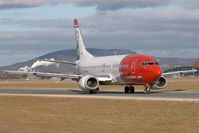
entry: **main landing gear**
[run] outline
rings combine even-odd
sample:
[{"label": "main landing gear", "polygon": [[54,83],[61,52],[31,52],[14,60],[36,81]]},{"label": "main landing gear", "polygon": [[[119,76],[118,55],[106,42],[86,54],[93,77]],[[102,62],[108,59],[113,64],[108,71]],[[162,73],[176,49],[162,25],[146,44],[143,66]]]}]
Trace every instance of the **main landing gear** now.
[{"label": "main landing gear", "polygon": [[93,89],[89,90],[89,94],[97,94],[99,92],[99,88],[95,89]]},{"label": "main landing gear", "polygon": [[134,93],[135,91],[134,86],[125,86],[124,91],[126,93]]},{"label": "main landing gear", "polygon": [[[126,93],[134,93],[135,91],[134,86],[125,86],[124,91]],[[144,93],[147,94],[149,94],[151,89],[151,86],[149,85],[145,85]]]}]

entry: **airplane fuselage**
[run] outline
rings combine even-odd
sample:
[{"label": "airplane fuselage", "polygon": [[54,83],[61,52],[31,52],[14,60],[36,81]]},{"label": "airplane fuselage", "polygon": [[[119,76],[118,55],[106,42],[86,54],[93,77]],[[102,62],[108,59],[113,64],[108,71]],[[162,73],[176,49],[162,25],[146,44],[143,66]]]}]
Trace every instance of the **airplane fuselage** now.
[{"label": "airplane fuselage", "polygon": [[142,85],[153,84],[161,77],[162,73],[161,69],[156,59],[153,58],[145,55],[132,54],[130,55],[125,55],[107,56],[90,58],[82,60],[77,61],[77,71],[79,74],[96,76],[97,75],[107,75],[107,74],[111,76],[112,80],[109,84],[121,84],[138,85]]}]

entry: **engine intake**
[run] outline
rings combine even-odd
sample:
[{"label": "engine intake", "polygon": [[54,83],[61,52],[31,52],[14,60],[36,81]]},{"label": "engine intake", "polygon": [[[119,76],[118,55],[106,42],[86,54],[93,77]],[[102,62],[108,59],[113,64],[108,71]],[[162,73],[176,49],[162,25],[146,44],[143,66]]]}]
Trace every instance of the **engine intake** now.
[{"label": "engine intake", "polygon": [[167,85],[167,79],[165,77],[161,76],[156,82],[153,87],[155,89],[162,89],[166,87]]},{"label": "engine intake", "polygon": [[83,77],[79,80],[79,87],[83,90],[90,90],[97,89],[99,86],[99,82],[95,77],[88,75]]}]

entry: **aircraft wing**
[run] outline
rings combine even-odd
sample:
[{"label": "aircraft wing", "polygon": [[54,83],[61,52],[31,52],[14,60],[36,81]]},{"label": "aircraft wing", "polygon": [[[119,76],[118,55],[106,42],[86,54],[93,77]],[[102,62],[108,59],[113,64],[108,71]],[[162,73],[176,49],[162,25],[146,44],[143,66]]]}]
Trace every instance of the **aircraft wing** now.
[{"label": "aircraft wing", "polygon": [[22,71],[13,71],[5,70],[4,73],[12,74],[27,75],[34,75],[39,77],[43,76],[48,77],[54,77],[63,78],[74,79],[78,79],[81,77],[79,75],[71,74],[67,74],[53,73],[38,72],[30,71],[31,72]]},{"label": "aircraft wing", "polygon": [[[84,76],[86,75],[69,74],[53,73],[40,72],[32,71],[17,71],[5,70],[4,73],[12,74],[25,75],[34,75],[40,77],[44,76],[47,77],[54,77],[66,79],[79,79],[83,77]],[[98,79],[98,81],[104,82],[108,81],[112,81],[112,79],[113,79],[111,75],[95,75],[94,77]]]},{"label": "aircraft wing", "polygon": [[24,71],[16,71],[8,70],[4,70],[3,73],[10,74],[14,74],[27,75],[34,75],[34,72]]},{"label": "aircraft wing", "polygon": [[173,75],[180,74],[193,73],[199,71],[196,69],[193,69],[189,70],[184,70],[180,71],[166,72],[161,75],[166,76]]}]

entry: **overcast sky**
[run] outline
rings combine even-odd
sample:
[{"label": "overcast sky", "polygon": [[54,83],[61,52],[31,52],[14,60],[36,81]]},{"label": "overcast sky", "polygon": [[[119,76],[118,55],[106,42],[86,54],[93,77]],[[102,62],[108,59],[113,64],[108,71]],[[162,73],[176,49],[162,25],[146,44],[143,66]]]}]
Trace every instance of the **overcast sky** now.
[{"label": "overcast sky", "polygon": [[190,57],[199,58],[199,0],[0,0],[0,66],[7,65],[27,60],[54,51],[75,48],[75,40],[73,30],[73,18],[79,18],[81,28],[87,48],[116,48],[129,49],[137,52],[141,54],[147,54],[152,56],[165,57],[179,57],[188,58]]}]

